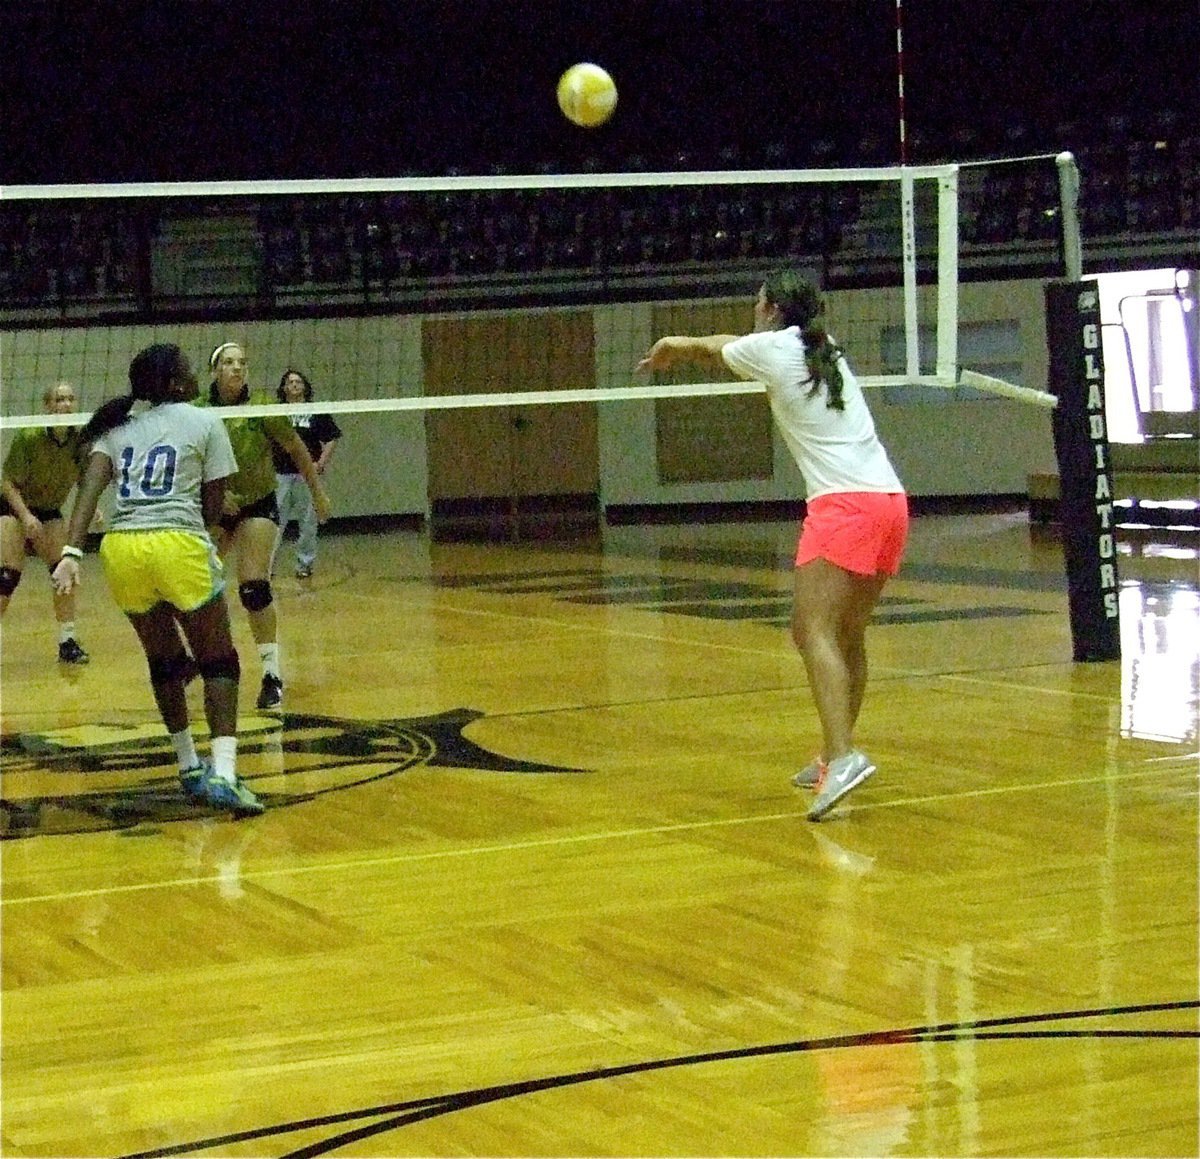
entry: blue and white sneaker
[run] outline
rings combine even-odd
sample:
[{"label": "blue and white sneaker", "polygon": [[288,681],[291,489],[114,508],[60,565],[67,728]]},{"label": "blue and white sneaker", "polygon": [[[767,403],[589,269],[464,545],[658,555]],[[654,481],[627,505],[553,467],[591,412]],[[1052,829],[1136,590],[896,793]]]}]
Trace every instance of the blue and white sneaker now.
[{"label": "blue and white sneaker", "polygon": [[191,801],[204,801],[203,783],[205,779],[211,772],[211,768],[207,762],[202,761],[199,765],[180,771],[179,776],[180,782],[184,796]]},{"label": "blue and white sneaker", "polygon": [[211,807],[232,812],[236,816],[257,815],[265,812],[265,807],[256,796],[240,779],[230,782],[208,768],[199,782],[198,801]]}]

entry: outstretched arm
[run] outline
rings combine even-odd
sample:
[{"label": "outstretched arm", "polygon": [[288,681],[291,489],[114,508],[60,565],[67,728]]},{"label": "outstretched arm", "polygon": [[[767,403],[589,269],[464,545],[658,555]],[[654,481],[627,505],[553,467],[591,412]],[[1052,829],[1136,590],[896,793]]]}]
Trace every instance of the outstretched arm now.
[{"label": "outstretched arm", "polygon": [[736,335],[717,334],[706,336],[667,336],[659,339],[637,365],[637,370],[642,371],[664,370],[680,363],[697,363],[723,367],[722,351],[727,344],[736,340]]}]

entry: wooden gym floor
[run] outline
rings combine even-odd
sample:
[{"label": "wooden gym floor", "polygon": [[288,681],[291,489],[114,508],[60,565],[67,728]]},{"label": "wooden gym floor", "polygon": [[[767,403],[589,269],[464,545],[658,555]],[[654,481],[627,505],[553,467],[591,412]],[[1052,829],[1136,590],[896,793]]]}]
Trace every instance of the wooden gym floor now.
[{"label": "wooden gym floor", "polygon": [[253,710],[259,668],[240,608],[234,618],[244,668],[241,771],[270,806],[262,818],[234,822],[183,802],[132,632],[111,604],[95,556],[86,559],[78,624],[92,664],[59,671],[44,572],[32,563],[3,624],[3,1044],[1,1148],[5,1156],[1194,1155],[1198,1152],[1197,755],[1200,601],[1195,547],[1140,546],[1122,558],[1122,661],[1072,664],[1061,547],[1018,514],[918,518],[904,573],[888,590],[869,637],[873,676],[858,735],[881,771],[826,822],[813,826],[788,776],[817,750],[816,720],[788,633],[791,524],[619,527],[590,543],[431,544],[424,534],[326,535],[313,581],[292,580],[288,551],[277,584],[287,684],[282,718]]}]

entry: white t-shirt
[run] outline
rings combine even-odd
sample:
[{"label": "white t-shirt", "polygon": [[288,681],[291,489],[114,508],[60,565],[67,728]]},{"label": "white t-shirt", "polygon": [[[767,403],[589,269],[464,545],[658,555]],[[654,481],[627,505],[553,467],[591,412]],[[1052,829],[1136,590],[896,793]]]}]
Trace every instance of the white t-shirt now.
[{"label": "white t-shirt", "polygon": [[808,499],[831,493],[860,492],[902,493],[904,489],[877,435],[863,392],[844,358],[838,364],[842,374],[844,410],[829,408],[825,384],[810,396],[812,384],[805,361],[805,348],[797,325],[785,329],[747,334],[724,346],[722,353],[726,365],[742,378],[764,382],[773,415],[804,479]]},{"label": "white t-shirt", "polygon": [[163,403],[141,411],[136,403],[130,419],[97,440],[92,449],[109,457],[113,465],[116,500],[109,527],[111,531],[183,529],[207,535],[202,513],[201,483],[230,476],[237,472],[237,464],[225,426],[217,412],[182,403]]}]

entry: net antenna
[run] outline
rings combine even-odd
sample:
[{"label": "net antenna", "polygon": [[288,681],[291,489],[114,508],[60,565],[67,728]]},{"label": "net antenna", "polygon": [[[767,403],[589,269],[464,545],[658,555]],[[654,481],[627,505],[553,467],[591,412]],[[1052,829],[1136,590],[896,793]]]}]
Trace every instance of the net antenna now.
[{"label": "net antenna", "polygon": [[[899,158],[901,169],[901,215],[905,318],[905,373],[915,380],[919,376],[920,360],[919,325],[917,306],[917,256],[915,191],[912,176],[908,171],[908,151],[904,79],[903,22],[903,0],[896,0],[895,13]],[[939,264],[938,291],[939,295],[937,346],[938,352],[937,374],[944,384],[953,384],[957,350],[957,268],[946,272],[946,283],[942,279],[943,270]],[[958,230],[957,221],[957,173],[952,176],[953,188],[939,187],[939,247],[946,236],[954,236],[953,252],[957,255]],[[943,201],[942,192],[949,194]]]},{"label": "net antenna", "polygon": [[[919,376],[920,357],[919,330],[916,305],[917,262],[916,257],[916,219],[914,185],[908,173],[909,159],[906,108],[904,47],[903,40],[903,0],[895,0],[895,37],[899,158],[901,169],[902,252],[905,299],[905,371],[915,381]],[[959,373],[957,366],[957,269],[943,281],[943,271],[939,265],[938,291],[937,374],[938,385],[958,384],[1038,406],[1055,407],[1055,396],[965,369]],[[1063,227],[1064,264],[1067,278],[1078,281],[1081,276],[1081,250],[1077,209],[1079,182],[1078,170],[1072,153],[1062,152],[1055,159],[1059,169],[1060,204]],[[953,189],[939,189],[939,254],[947,244],[956,255],[958,247],[958,171],[940,178],[938,182],[953,183]]]},{"label": "net antenna", "polygon": [[896,54],[897,66],[898,112],[899,146],[899,158],[901,166],[907,166],[908,160],[904,77],[903,26],[903,0],[896,0],[895,7]]}]

